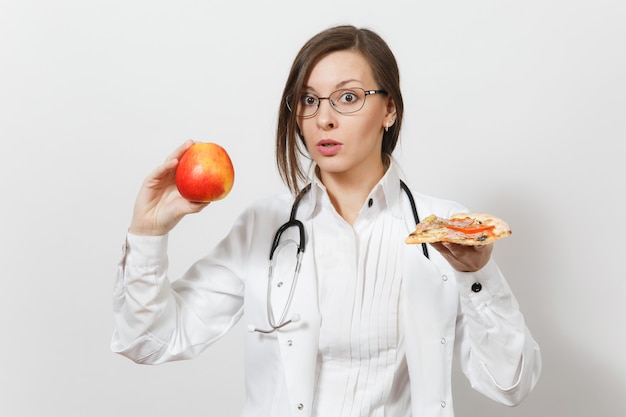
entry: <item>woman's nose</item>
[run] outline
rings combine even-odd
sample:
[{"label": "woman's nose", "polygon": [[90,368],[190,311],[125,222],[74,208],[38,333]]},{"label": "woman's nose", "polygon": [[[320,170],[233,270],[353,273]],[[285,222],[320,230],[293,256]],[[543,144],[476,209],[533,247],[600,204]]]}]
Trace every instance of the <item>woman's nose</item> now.
[{"label": "woman's nose", "polygon": [[331,102],[329,98],[320,99],[319,104],[318,110],[316,115],[318,126],[322,128],[331,128],[336,126],[336,111],[332,107]]}]

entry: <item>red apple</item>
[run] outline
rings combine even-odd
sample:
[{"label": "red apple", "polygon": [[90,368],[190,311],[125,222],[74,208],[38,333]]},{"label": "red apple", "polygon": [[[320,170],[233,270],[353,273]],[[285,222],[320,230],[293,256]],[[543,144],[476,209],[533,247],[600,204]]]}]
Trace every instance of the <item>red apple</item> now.
[{"label": "red apple", "polygon": [[204,203],[219,200],[225,198],[232,188],[234,180],[234,169],[230,157],[223,147],[214,143],[194,143],[182,156],[177,167],[175,177],[176,186],[183,197],[191,201]]}]

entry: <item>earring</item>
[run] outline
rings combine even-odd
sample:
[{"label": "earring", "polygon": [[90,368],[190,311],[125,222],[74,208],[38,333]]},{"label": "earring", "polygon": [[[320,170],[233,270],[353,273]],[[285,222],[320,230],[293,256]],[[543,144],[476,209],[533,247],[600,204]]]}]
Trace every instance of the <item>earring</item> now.
[{"label": "earring", "polygon": [[389,128],[393,123],[395,121],[388,120],[390,121],[387,121],[385,128],[385,132],[388,132]]}]

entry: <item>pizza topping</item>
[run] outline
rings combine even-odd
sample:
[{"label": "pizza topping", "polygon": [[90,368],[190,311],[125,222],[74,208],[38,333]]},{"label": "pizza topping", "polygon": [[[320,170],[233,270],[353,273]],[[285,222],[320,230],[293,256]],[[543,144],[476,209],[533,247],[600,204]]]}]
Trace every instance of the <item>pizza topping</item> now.
[{"label": "pizza topping", "polygon": [[422,243],[445,242],[449,242],[466,245],[482,245],[491,243],[496,240],[510,235],[511,231],[508,225],[500,219],[494,216],[482,213],[462,213],[452,216],[448,219],[439,217],[435,215],[431,215],[427,217],[420,223],[416,225],[416,230],[406,238],[406,243],[413,244]]},{"label": "pizza topping", "polygon": [[496,227],[492,225],[491,226],[487,226],[481,225],[469,227],[468,226],[464,227],[459,227],[453,224],[448,224],[446,227],[449,229],[468,234],[474,234],[492,230]]}]

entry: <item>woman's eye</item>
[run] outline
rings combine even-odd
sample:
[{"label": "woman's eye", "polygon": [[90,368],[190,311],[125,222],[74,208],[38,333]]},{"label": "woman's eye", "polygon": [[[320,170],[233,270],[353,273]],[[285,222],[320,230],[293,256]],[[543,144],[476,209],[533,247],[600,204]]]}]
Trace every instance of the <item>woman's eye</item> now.
[{"label": "woman's eye", "polygon": [[302,105],[307,106],[312,106],[316,105],[317,101],[316,97],[309,95],[304,95],[301,97],[301,101]]},{"label": "woman's eye", "polygon": [[343,93],[340,100],[345,103],[351,103],[357,100],[357,96],[354,93],[350,92],[345,92],[347,93]]}]

